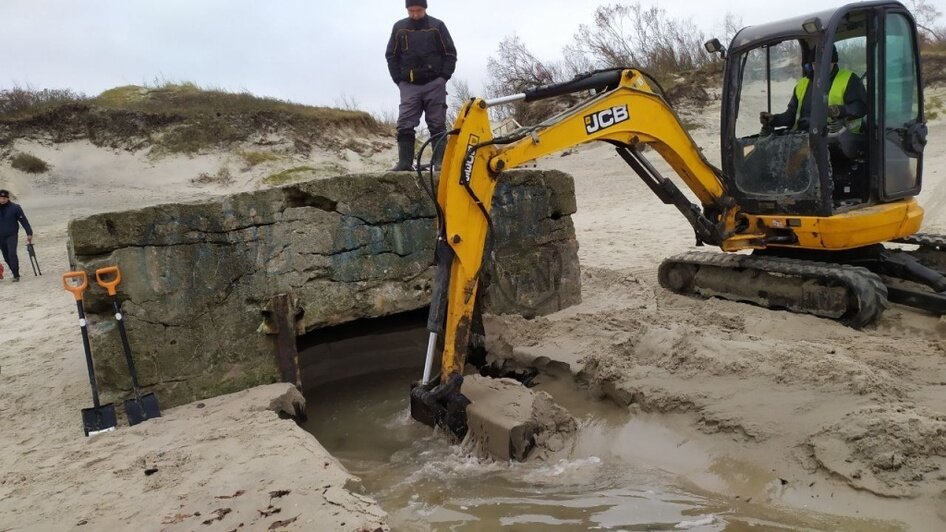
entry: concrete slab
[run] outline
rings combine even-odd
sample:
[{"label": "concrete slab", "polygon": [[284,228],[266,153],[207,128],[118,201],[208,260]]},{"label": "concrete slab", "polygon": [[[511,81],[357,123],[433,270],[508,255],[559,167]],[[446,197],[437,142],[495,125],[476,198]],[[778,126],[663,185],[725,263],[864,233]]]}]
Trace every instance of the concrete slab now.
[{"label": "concrete slab", "polygon": [[534,391],[511,379],[495,379],[474,375],[465,377],[460,391],[472,402],[467,409],[468,433],[464,442],[480,452],[488,454],[499,460],[510,460],[545,459],[553,453],[564,450],[577,430],[577,422],[565,409],[555,403],[547,393]]}]

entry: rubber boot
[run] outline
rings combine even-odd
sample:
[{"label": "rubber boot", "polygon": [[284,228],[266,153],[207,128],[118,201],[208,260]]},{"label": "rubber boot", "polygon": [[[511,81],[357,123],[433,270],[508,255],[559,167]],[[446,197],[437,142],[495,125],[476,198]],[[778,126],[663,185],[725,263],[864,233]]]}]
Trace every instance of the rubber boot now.
[{"label": "rubber boot", "polygon": [[415,137],[413,133],[403,133],[399,132],[397,135],[398,153],[399,157],[398,162],[390,171],[409,171],[413,169],[415,141]]},{"label": "rubber boot", "polygon": [[442,164],[444,153],[448,139],[446,136],[437,137],[445,132],[443,131],[439,131],[437,132],[431,132],[431,138],[438,138],[434,143],[431,163],[433,166],[435,171],[440,171]]}]

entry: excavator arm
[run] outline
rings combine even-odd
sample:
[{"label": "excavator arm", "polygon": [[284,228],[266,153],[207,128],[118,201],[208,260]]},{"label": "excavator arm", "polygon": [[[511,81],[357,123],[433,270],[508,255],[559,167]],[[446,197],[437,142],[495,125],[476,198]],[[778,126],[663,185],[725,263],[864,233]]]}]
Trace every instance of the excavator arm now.
[{"label": "excavator arm", "polygon": [[[663,202],[675,205],[693,225],[698,241],[721,246],[729,250],[760,247],[759,234],[738,234],[737,209],[727,196],[718,170],[708,163],[667,102],[652,89],[646,75],[636,69],[598,71],[565,83],[541,87],[522,94],[490,101],[474,98],[461,109],[447,145],[436,199],[442,216],[438,245],[438,270],[428,328],[432,333],[423,385],[430,381],[430,368],[439,332],[444,331],[440,375],[441,387],[457,386],[465,364],[470,338],[479,280],[490,231],[490,212],[494,189],[502,172],[549,154],[592,141],[603,141],[615,145],[619,153]],[[518,131],[507,137],[494,138],[487,110],[492,106],[519,100],[529,101],[586,90],[597,91],[595,95],[581,104],[536,126]],[[668,179],[662,178],[641,154],[642,145],[649,146],[662,156],[702,204],[696,206]]]}]

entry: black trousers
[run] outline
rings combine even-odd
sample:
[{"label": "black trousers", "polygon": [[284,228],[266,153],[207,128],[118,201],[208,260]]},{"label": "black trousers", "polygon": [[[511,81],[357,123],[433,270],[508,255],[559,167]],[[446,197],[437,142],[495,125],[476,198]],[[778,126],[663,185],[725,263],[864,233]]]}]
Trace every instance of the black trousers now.
[{"label": "black trousers", "polygon": [[14,234],[9,236],[0,236],[0,253],[2,253],[3,260],[6,262],[14,278],[19,277],[19,264],[17,254],[18,234]]}]

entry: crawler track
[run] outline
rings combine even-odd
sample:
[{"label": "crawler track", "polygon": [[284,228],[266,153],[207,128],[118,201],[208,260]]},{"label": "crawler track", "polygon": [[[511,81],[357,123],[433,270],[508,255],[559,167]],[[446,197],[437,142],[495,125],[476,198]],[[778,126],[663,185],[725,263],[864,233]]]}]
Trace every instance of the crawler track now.
[{"label": "crawler track", "polygon": [[706,297],[719,297],[735,301],[749,302],[772,309],[783,309],[835,319],[851,327],[863,327],[878,317],[887,308],[887,289],[879,276],[863,267],[815,262],[788,258],[699,252],[690,252],[663,260],[658,272],[659,281],[662,286],[676,293]]},{"label": "crawler track", "polygon": [[911,244],[920,246],[917,250],[908,252],[923,264],[928,267],[932,268],[941,272],[946,273],[946,236],[921,233],[917,233],[909,237],[897,240],[898,243]]}]

